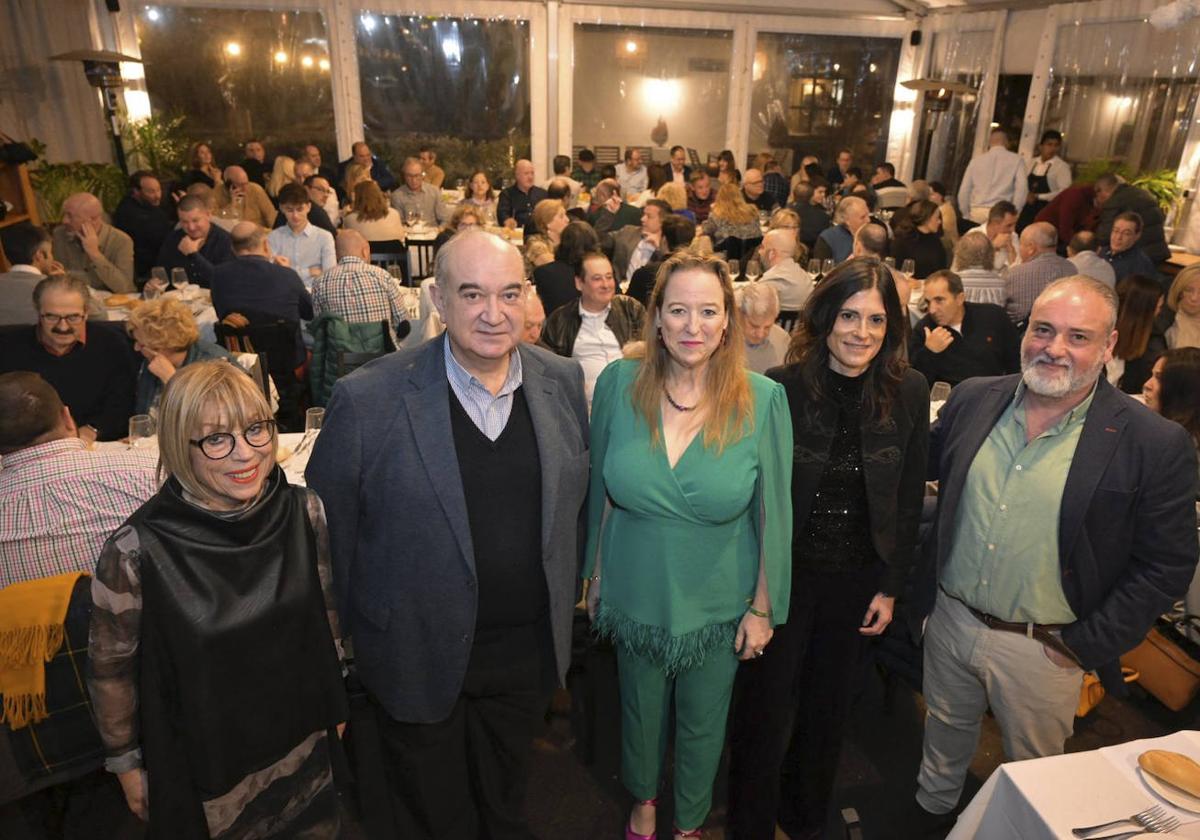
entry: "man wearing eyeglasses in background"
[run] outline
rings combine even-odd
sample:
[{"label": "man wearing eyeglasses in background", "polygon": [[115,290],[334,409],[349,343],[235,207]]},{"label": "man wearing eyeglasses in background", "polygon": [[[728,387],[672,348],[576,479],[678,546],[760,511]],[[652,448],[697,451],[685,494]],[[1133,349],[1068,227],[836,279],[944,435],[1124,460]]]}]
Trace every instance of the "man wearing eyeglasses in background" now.
[{"label": "man wearing eyeglasses in background", "polygon": [[31,330],[14,330],[0,335],[0,373],[22,370],[38,373],[55,388],[79,428],[79,437],[86,441],[118,439],[125,436],[134,401],[135,366],[132,351],[118,324],[98,323],[89,328],[87,318],[88,287],[85,281],[71,275],[56,275],[40,281],[32,294],[39,321]]}]

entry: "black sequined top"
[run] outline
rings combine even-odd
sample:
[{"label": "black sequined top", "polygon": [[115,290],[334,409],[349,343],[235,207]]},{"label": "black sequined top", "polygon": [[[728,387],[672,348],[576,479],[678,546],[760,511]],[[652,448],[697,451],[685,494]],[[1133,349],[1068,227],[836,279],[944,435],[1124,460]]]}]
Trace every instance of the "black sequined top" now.
[{"label": "black sequined top", "polygon": [[[837,404],[838,414],[825,466],[803,528],[797,530],[793,542],[793,566],[815,571],[847,571],[860,569],[879,561],[872,541],[862,456],[862,377],[850,378],[827,369],[825,381],[825,398]],[[796,519],[802,518],[797,510]]]}]

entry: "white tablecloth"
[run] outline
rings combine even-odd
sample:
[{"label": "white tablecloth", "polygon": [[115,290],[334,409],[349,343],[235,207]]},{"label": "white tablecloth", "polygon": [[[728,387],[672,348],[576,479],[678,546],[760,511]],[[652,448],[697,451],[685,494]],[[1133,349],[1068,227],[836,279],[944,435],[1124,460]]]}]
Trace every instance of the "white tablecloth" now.
[{"label": "white tablecloth", "polygon": [[[996,769],[962,814],[947,840],[1048,840],[1052,838],[1074,839],[1070,829],[1123,818],[1156,804],[1179,819],[1181,826],[1172,836],[1200,839],[1200,815],[1179,809],[1160,799],[1142,782],[1135,758],[1148,749],[1171,750],[1200,760],[1200,732],[1184,730],[1161,738],[1144,739],[1093,751],[1004,764]],[[1117,828],[1101,834],[1116,833]]]}]

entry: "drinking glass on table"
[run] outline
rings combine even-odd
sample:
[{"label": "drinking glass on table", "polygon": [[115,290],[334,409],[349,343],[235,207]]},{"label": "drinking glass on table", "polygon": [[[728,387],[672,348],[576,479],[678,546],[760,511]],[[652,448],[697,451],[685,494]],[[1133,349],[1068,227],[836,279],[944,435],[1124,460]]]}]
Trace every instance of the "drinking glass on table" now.
[{"label": "drinking glass on table", "polygon": [[834,268],[836,264],[834,260],[829,257],[822,262],[821,271],[823,275],[829,274]]},{"label": "drinking glass on table", "polygon": [[320,431],[322,427],[325,414],[325,409],[321,407],[308,408],[305,414],[305,434],[316,433]]},{"label": "drinking glass on table", "polygon": [[807,269],[809,274],[815,277],[822,273],[822,268],[821,259],[814,258],[809,260]]},{"label": "drinking glass on table", "polygon": [[901,265],[901,272],[911,278],[915,271],[915,261],[912,259],[905,259]]},{"label": "drinking glass on table", "polygon": [[128,439],[130,448],[142,448],[149,445],[150,441],[154,434],[154,422],[150,415],[145,414],[130,416],[128,427]]},{"label": "drinking glass on table", "polygon": [[422,217],[422,213],[420,209],[414,208],[409,210],[409,224],[413,227],[420,227],[423,221]]},{"label": "drinking glass on table", "polygon": [[739,278],[739,270],[740,268],[739,261],[735,259],[726,260],[732,280],[737,281]]},{"label": "drinking glass on table", "polygon": [[884,258],[885,265],[892,269],[896,269],[896,262],[894,257],[889,256]]},{"label": "drinking glass on table", "polygon": [[949,398],[951,391],[951,385],[943,381],[936,381],[930,389],[930,402],[943,402]]},{"label": "drinking glass on table", "polygon": [[757,281],[762,273],[761,264],[756,260],[751,260],[746,263],[745,270],[746,279],[752,282]]}]

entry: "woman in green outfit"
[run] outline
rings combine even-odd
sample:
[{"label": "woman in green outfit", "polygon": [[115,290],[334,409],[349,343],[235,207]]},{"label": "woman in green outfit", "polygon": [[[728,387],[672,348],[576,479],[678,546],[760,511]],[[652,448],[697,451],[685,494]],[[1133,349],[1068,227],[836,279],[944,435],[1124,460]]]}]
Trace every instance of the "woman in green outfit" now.
[{"label": "woman in green outfit", "polygon": [[588,608],[598,634],[612,638],[617,649],[622,716],[622,779],[636,801],[626,828],[626,840],[655,837],[657,795],[672,694],[675,706],[675,837],[697,837],[708,812],[738,660],[760,656],[777,623],[785,621],[789,601],[791,522],[790,484],[792,436],[784,388],[744,368],[742,337],[733,310],[733,285],[724,261],[681,253],[663,263],[647,308],[644,357],[613,362],[598,378],[593,401],[589,530],[584,576],[589,579]]}]

